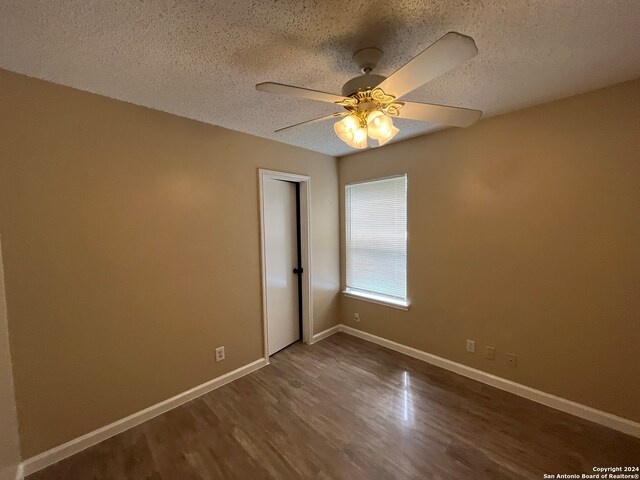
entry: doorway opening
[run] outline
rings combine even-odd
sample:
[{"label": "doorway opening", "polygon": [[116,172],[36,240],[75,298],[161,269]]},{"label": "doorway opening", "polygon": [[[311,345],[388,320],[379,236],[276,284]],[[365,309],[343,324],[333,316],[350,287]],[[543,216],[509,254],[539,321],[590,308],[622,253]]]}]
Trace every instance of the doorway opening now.
[{"label": "doorway opening", "polygon": [[310,253],[311,249],[310,220],[310,177],[296,174],[260,169],[259,174],[261,241],[261,263],[264,357],[268,362],[269,356],[299,340],[309,344],[312,337],[312,298]]}]

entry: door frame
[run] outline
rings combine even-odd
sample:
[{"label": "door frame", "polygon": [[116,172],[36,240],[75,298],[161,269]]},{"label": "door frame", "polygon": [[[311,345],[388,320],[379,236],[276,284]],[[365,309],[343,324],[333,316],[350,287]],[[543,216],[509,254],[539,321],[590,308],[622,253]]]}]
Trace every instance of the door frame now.
[{"label": "door frame", "polygon": [[267,308],[265,231],[264,216],[264,181],[269,180],[278,180],[299,183],[300,221],[300,247],[301,261],[303,270],[302,279],[302,342],[310,344],[313,334],[313,308],[312,285],[311,244],[311,180],[310,176],[264,169],[258,169],[260,225],[261,272],[263,324],[263,338],[264,358],[269,364],[268,331],[268,313]]}]

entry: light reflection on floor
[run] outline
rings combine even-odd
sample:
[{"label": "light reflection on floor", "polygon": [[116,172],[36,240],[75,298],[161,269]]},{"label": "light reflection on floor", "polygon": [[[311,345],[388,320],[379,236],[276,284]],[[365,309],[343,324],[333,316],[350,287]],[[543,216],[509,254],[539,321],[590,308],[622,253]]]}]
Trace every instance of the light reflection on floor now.
[{"label": "light reflection on floor", "polygon": [[403,390],[402,395],[403,401],[402,410],[403,416],[403,420],[406,425],[413,425],[414,421],[414,407],[412,394],[411,389],[411,381],[409,373],[407,371],[403,371]]}]

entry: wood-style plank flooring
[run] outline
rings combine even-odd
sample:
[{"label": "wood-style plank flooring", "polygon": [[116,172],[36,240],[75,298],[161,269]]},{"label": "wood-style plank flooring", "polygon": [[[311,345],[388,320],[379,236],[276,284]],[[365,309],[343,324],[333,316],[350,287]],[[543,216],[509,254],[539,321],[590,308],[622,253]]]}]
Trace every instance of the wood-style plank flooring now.
[{"label": "wood-style plank flooring", "polygon": [[592,473],[593,466],[621,466],[640,465],[640,440],[543,406],[345,334],[337,334],[313,346],[295,344],[272,357],[271,365],[32,475],[27,480],[62,479],[149,479],[176,480],[203,479],[334,479],[357,480],[390,479],[541,479],[545,473]]}]

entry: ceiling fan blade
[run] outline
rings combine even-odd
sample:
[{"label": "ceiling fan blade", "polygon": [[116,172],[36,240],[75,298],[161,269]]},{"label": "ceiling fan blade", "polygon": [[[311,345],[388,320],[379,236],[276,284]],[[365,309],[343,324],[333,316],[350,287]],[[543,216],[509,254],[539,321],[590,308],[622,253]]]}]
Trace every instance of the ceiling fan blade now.
[{"label": "ceiling fan blade", "polygon": [[449,32],[443,36],[387,78],[378,86],[386,93],[393,95],[398,98],[412,91],[433,79],[463,64],[476,55],[478,51],[473,38],[454,32]]},{"label": "ceiling fan blade", "polygon": [[345,100],[350,101],[346,97],[329,93],[293,86],[270,82],[266,82],[255,85],[257,90],[272,93],[305,98],[332,103],[337,103]]},{"label": "ceiling fan blade", "polygon": [[345,110],[344,112],[339,112],[329,115],[310,120],[302,122],[282,128],[275,131],[277,133],[294,128],[300,126],[314,123],[330,119],[345,116],[351,112]]},{"label": "ceiling fan blade", "polygon": [[413,102],[402,102],[405,104],[400,108],[398,117],[401,118],[436,123],[444,125],[460,127],[466,127],[471,125],[481,118],[482,112],[478,110],[432,104]]}]

